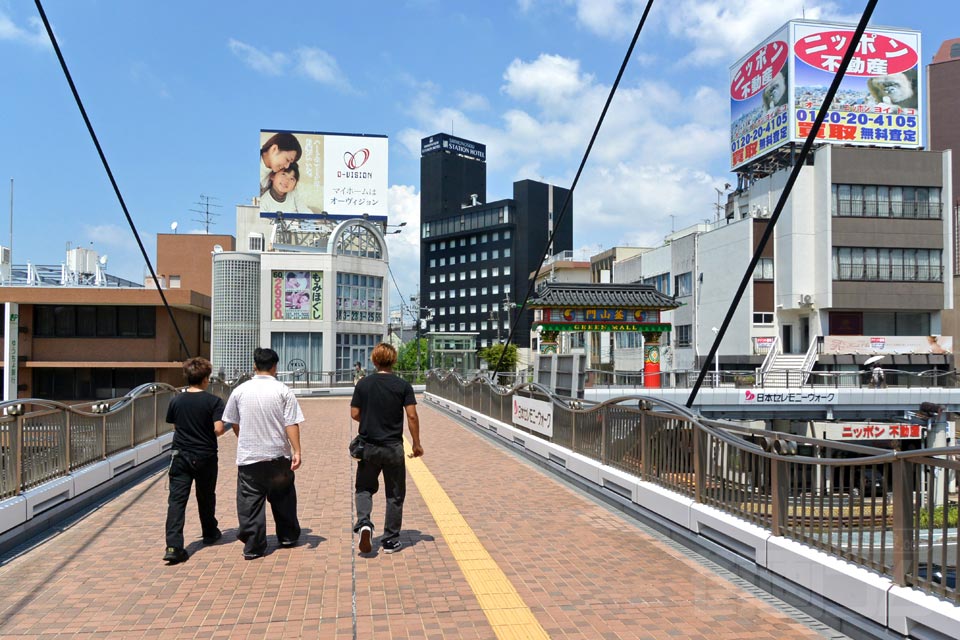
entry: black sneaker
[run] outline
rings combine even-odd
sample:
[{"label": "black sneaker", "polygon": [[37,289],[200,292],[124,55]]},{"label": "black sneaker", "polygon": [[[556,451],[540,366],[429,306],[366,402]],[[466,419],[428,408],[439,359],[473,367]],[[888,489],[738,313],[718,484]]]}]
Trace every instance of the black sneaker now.
[{"label": "black sneaker", "polygon": [[166,552],[162,559],[164,561],[172,565],[184,562],[188,559],[189,555],[186,549],[174,547],[167,547]]},{"label": "black sneaker", "polygon": [[396,539],[384,541],[381,545],[385,553],[389,554],[394,553],[400,550],[403,546],[402,542]]},{"label": "black sneaker", "polygon": [[243,558],[246,560],[254,560],[263,557],[265,551],[259,551],[251,552],[243,551]]},{"label": "black sneaker", "polygon": [[294,547],[298,544],[299,540],[295,539],[292,540],[279,540],[279,546],[283,548],[289,548]]},{"label": "black sneaker", "polygon": [[372,544],[371,540],[372,536],[372,528],[366,525],[361,527],[358,548],[361,553],[370,553],[372,549]]},{"label": "black sneaker", "polygon": [[203,544],[208,545],[214,544],[216,542],[222,537],[222,533],[218,528],[213,535],[205,536],[202,539]]}]

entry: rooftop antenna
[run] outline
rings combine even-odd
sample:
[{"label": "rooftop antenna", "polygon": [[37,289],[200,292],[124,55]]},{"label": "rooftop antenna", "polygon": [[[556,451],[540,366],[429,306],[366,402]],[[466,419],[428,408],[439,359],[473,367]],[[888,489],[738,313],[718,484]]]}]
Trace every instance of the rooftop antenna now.
[{"label": "rooftop antenna", "polygon": [[217,208],[221,206],[211,201],[218,199],[200,194],[200,202],[194,203],[202,208],[189,210],[200,215],[200,219],[194,219],[193,221],[204,225],[205,233],[210,234],[210,227],[213,218],[221,215],[211,211],[211,207]]}]

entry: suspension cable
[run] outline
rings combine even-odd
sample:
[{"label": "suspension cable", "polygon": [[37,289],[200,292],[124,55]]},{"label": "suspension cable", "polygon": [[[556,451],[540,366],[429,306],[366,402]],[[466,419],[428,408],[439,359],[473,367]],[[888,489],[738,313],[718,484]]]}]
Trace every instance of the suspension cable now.
[{"label": "suspension cable", "polygon": [[114,191],[148,268],[175,330],[186,358],[190,358],[190,352],[155,272],[154,268],[147,253],[118,186],[93,127],[84,107],[50,24],[43,8],[40,0],[35,0],[36,6],[76,102]]},{"label": "suspension cable", "polygon": [[[550,247],[553,246],[554,238],[567,211],[574,192],[609,108],[653,4],[653,0],[648,0],[633,37],[625,55],[589,142],[570,188],[565,198],[559,214],[554,222],[553,228],[544,247],[544,251],[537,268],[534,273],[539,273],[549,255]],[[506,345],[510,344],[512,338],[519,319],[525,310],[527,304],[535,289],[536,279],[533,278],[514,319],[497,363],[494,369],[494,375],[498,372],[506,354]]]},{"label": "suspension cable", "polygon": [[696,381],[686,402],[686,407],[691,407],[694,402],[708,370],[716,355],[719,346],[748,285],[752,279],[753,273],[770,238],[787,200],[812,148],[814,142],[851,61],[874,10],[878,0],[869,0],[852,39],[820,108],[810,131],[797,158],[775,208],[743,276],[737,291],[729,307],[707,357],[699,373]]}]

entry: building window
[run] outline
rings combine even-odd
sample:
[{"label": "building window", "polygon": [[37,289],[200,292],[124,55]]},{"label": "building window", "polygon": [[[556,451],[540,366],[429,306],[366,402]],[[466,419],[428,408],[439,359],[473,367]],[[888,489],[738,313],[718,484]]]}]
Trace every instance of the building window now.
[{"label": "building window", "polygon": [[482,313],[486,313],[488,310],[488,305],[484,303],[480,305],[480,310]]},{"label": "building window", "polygon": [[668,272],[644,279],[643,284],[653,285],[660,293],[669,296],[670,294],[670,273]]},{"label": "building window", "polygon": [[833,247],[833,280],[875,281],[908,281],[941,282],[943,273],[940,249],[873,248]]},{"label": "building window", "polygon": [[339,380],[343,381],[352,379],[354,363],[360,362],[362,367],[369,362],[370,354],[375,346],[381,341],[382,337],[374,334],[350,334],[338,333],[336,339],[336,360],[337,376]]},{"label": "building window", "polygon": [[378,323],[383,322],[383,277],[341,272],[337,274],[337,321],[369,322]]},{"label": "building window", "polygon": [[942,215],[941,189],[937,187],[915,187],[897,186],[833,184],[832,189],[832,212],[834,217],[881,217],[927,219],[940,219]]},{"label": "building window", "polygon": [[494,278],[495,277],[499,276],[500,269],[497,267],[493,267],[491,270],[491,274]]},{"label": "building window", "polygon": [[431,284],[435,284],[436,282],[436,276],[434,275],[430,275],[429,277],[429,281]]},{"label": "building window", "polygon": [[506,275],[504,276],[511,275],[511,267],[509,266],[505,266],[503,269],[503,274]]},{"label": "building window", "polygon": [[511,249],[509,248],[505,248],[503,251],[504,258],[509,258],[511,255]]},{"label": "building window", "polygon": [[436,265],[436,260],[434,259],[430,259],[429,263],[429,267],[434,268]]},{"label": "building window", "polygon": [[772,325],[774,322],[774,314],[771,312],[754,312],[753,315],[753,324],[758,325]]},{"label": "building window", "polygon": [[115,306],[35,305],[34,310],[34,335],[38,337],[80,338],[153,338],[156,334],[156,307]]},{"label": "building window", "polygon": [[265,241],[263,233],[254,233],[248,234],[248,251],[264,252],[265,248]]},{"label": "building window", "polygon": [[169,279],[169,288],[173,289],[177,289],[181,288],[181,275],[170,275],[168,279]]},{"label": "building window", "polygon": [[340,255],[348,255],[379,259],[383,258],[383,248],[380,241],[374,233],[360,224],[355,224],[343,228],[337,238],[335,252]]},{"label": "building window", "polygon": [[491,255],[492,259],[498,259],[499,257],[499,250],[492,250]]},{"label": "building window", "polygon": [[484,261],[488,259],[488,252],[484,251],[483,250],[480,257],[481,261]]},{"label": "building window", "polygon": [[429,299],[431,300],[435,300],[436,298],[436,292],[434,291],[430,291],[429,294]]},{"label": "building window", "polygon": [[686,297],[692,295],[692,272],[687,272],[676,276],[675,277],[675,289],[677,297]]},{"label": "building window", "polygon": [[753,277],[756,280],[773,280],[774,276],[774,263],[773,258],[766,257],[768,258],[760,258],[760,259],[755,269]]},{"label": "building window", "polygon": [[503,233],[504,240],[505,239],[510,239],[511,237],[511,231],[509,230],[505,230]]},{"label": "building window", "polygon": [[692,343],[691,339],[692,333],[692,325],[678,325],[675,327],[676,331],[677,348],[685,347],[690,347]]},{"label": "building window", "polygon": [[510,285],[512,284],[505,284],[503,288],[504,288],[504,292],[508,294],[511,293],[512,286]]}]

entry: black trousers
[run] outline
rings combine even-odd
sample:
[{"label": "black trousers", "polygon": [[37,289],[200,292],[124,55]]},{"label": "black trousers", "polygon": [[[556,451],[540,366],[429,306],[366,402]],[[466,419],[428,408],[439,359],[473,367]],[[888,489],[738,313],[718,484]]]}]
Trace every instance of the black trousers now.
[{"label": "black trousers", "polygon": [[169,471],[169,486],[168,509],[166,523],[166,543],[167,547],[184,548],[183,532],[186,507],[190,493],[191,485],[196,482],[195,492],[203,536],[208,537],[215,536],[218,529],[218,522],[215,516],[216,501],[215,490],[218,474],[218,457],[215,455],[199,458],[190,453],[174,450]]},{"label": "black trousers", "polygon": [[292,542],[298,540],[301,534],[301,529],[297,515],[297,499],[295,485],[295,475],[291,468],[291,460],[282,457],[277,459],[238,466],[237,507],[239,526],[237,537],[245,543],[244,552],[260,554],[266,550],[266,521],[265,504],[269,501],[276,527],[276,533],[280,542]]},{"label": "black trousers", "polygon": [[406,478],[404,453],[402,443],[379,445],[367,442],[364,447],[363,459],[358,462],[355,486],[355,496],[358,519],[353,531],[358,532],[362,526],[374,527],[371,520],[372,496],[379,490],[379,475],[383,474],[386,504],[382,542],[398,538],[401,529]]}]

